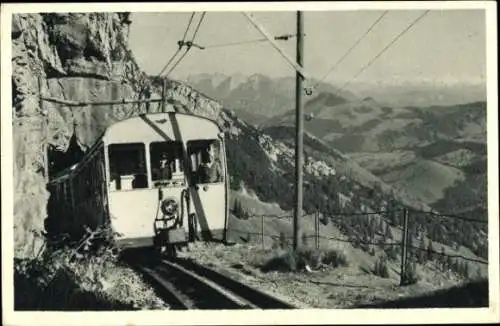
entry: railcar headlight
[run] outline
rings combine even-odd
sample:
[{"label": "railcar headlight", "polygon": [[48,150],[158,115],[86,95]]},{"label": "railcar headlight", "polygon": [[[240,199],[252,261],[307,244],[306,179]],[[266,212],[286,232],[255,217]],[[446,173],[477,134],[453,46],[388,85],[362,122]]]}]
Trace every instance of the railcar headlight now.
[{"label": "railcar headlight", "polygon": [[171,216],[175,214],[177,212],[178,204],[176,200],[172,198],[170,198],[164,200],[161,205],[161,210],[163,214],[167,216]]}]

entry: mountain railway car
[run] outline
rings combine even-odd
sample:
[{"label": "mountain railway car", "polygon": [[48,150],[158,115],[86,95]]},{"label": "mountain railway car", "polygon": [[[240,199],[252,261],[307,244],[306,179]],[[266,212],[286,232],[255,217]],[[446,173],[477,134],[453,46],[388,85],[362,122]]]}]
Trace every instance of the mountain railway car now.
[{"label": "mountain railway car", "polygon": [[228,181],[223,132],[215,122],[206,118],[173,112],[145,114],[123,120],[110,126],[88,151],[80,162],[54,176],[47,185],[50,195],[48,206],[48,217],[44,223],[48,234],[56,237],[65,234],[72,239],[80,239],[88,230],[111,229],[114,243],[120,248],[154,247],[171,252],[175,246],[182,245],[201,236],[203,240],[214,240],[225,241],[228,217]]}]

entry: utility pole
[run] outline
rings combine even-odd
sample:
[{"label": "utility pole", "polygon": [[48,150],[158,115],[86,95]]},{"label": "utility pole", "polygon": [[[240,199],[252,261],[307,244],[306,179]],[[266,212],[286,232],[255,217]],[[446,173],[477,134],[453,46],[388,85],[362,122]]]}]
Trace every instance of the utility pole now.
[{"label": "utility pole", "polygon": [[403,228],[401,244],[402,244],[401,251],[401,263],[400,286],[405,285],[406,281],[406,269],[407,251],[408,229],[408,212],[407,208],[404,208],[403,213],[403,217],[404,219],[403,224]]},{"label": "utility pole", "polygon": [[[302,215],[303,197],[302,191],[303,189],[303,171],[302,167],[303,163],[303,83],[304,76],[298,71],[296,71],[296,148],[295,153],[296,163],[295,161],[296,169],[296,187],[295,192],[296,198],[296,202],[293,226],[293,249],[297,250],[299,242],[298,240],[299,228],[299,220]],[[303,66],[303,19],[301,11],[297,11],[297,28],[296,59],[297,64],[302,68]]]}]

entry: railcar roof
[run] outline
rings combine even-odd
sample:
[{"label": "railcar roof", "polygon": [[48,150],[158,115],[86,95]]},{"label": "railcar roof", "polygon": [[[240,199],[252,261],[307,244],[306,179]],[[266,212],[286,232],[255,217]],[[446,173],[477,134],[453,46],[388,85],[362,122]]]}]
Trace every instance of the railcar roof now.
[{"label": "railcar roof", "polygon": [[124,143],[162,141],[182,140],[187,141],[197,139],[202,139],[217,138],[217,135],[223,131],[215,121],[205,117],[188,114],[172,112],[159,113],[144,114],[126,119],[111,125],[105,132],[103,139],[104,143]]}]

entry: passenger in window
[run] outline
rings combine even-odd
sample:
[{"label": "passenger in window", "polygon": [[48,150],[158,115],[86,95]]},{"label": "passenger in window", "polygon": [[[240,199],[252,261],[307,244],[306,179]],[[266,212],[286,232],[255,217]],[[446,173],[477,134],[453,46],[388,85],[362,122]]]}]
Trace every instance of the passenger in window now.
[{"label": "passenger in window", "polygon": [[148,184],[147,178],[147,174],[142,171],[145,171],[144,163],[142,162],[140,162],[138,168],[139,173],[135,174],[132,183],[132,188],[136,189],[137,188],[147,188],[147,182]]},{"label": "passenger in window", "polygon": [[172,177],[171,161],[170,161],[166,152],[162,152],[159,162],[159,172],[158,179],[163,180],[170,180]]},{"label": "passenger in window", "polygon": [[197,175],[197,179],[199,183],[213,183],[222,181],[222,170],[219,162],[215,158],[215,152],[212,146],[209,146],[202,154],[202,161],[198,168]]}]

